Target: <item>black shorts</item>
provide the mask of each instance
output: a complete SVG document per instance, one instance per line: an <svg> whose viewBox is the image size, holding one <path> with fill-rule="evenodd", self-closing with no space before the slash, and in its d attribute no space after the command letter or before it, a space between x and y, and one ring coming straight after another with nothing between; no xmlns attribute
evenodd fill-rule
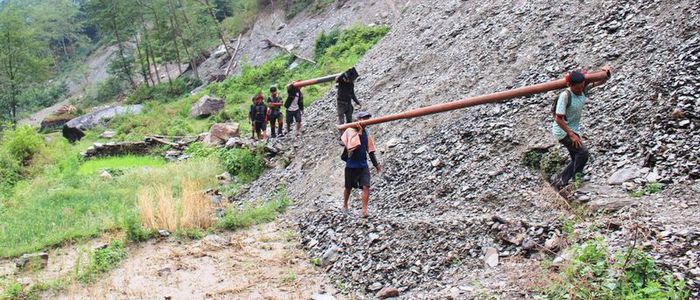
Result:
<svg viewBox="0 0 700 300"><path fill-rule="evenodd" d="M353 188L370 187L370 173L369 168L345 168L345 188Z"/></svg>
<svg viewBox="0 0 700 300"><path fill-rule="evenodd" d="M271 110L269 116L269 120L274 123L275 121L280 120L281 123L282 117L282 112L278 110Z"/></svg>
<svg viewBox="0 0 700 300"><path fill-rule="evenodd" d="M266 129L266 123L262 121L255 121L254 124L255 124L254 129L255 132L259 132L267 130Z"/></svg>
<svg viewBox="0 0 700 300"><path fill-rule="evenodd" d="M301 110L296 110L298 111L287 111L286 116L286 123L290 124L294 122L295 120L298 124L299 123L302 121L302 115Z"/></svg>

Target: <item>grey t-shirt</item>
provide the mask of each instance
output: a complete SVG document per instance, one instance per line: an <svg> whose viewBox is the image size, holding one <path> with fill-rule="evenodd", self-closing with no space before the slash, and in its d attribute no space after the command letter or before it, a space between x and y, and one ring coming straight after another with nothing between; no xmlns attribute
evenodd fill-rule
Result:
<svg viewBox="0 0 700 300"><path fill-rule="evenodd" d="M567 97L569 98L566 91L565 91L560 94L558 99L555 113L559 115L565 115L566 119L565 121L569 127L573 131L580 136L581 119L584 105L586 101L586 92L584 92L580 95L577 95L570 91L571 98L568 100L572 102L567 108ZM552 125L552 133L557 140L560 140L566 137L566 132L554 121Z"/></svg>

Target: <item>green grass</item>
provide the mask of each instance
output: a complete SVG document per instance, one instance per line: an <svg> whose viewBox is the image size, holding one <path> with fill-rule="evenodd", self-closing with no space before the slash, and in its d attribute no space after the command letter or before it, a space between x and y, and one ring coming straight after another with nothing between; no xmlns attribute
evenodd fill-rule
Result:
<svg viewBox="0 0 700 300"><path fill-rule="evenodd" d="M657 193L661 191L663 187L660 183L654 182L652 182L639 189L630 193L631 197L641 197L647 195L651 195Z"/></svg>
<svg viewBox="0 0 700 300"><path fill-rule="evenodd" d="M216 185L215 175L223 172L215 157L171 164L149 170L132 170L107 182L96 176L79 175L79 160L77 156L62 162L36 178L18 183L12 196L1 200L3 208L0 212L0 253L0 257L10 257L60 244L66 241L96 236L106 230L121 230L128 229L127 220L137 218L136 197L139 187L157 184L167 184L178 188L184 180L196 180L202 182L205 187L212 187Z"/></svg>
<svg viewBox="0 0 700 300"><path fill-rule="evenodd" d="M159 157L141 156L134 156L130 155L128 156L124 156L103 158L95 159L87 161L80 166L78 172L79 175L95 175L104 170L118 170L123 171L128 169L148 167L159 167L165 165L165 160Z"/></svg>
<svg viewBox="0 0 700 300"><path fill-rule="evenodd" d="M277 216L279 214L285 211L287 207L291 204L291 200L288 196L284 188L280 188L276 193L275 198L261 203L254 204L248 203L242 208L229 207L224 216L219 222L218 227L223 229L234 230L248 227L273 221Z"/></svg>
<svg viewBox="0 0 700 300"><path fill-rule="evenodd" d="M570 249L573 253L571 261L553 278L536 299L636 299L688 299L690 293L685 286L684 281L675 279L671 274L658 268L652 258L640 250L636 249L624 249L613 255L610 254L607 247L601 238L585 242Z"/></svg>

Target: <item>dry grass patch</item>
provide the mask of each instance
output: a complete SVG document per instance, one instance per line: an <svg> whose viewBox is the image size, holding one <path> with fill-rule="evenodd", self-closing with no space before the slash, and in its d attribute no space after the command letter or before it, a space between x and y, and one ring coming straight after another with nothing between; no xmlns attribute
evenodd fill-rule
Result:
<svg viewBox="0 0 700 300"><path fill-rule="evenodd" d="M148 187L143 187L139 190L138 197L138 202L142 225L147 228L156 230L163 229L173 232L180 229L207 229L214 224L214 220L212 216L212 207L211 202L207 199L202 190L202 185L198 182L190 180L185 180L182 184L179 198L174 195L172 186L165 184L158 184Z"/></svg>

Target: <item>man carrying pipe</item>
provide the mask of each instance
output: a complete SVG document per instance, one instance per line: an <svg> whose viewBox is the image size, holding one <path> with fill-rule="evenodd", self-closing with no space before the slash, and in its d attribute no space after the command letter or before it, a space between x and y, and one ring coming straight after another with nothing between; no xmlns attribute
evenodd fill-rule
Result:
<svg viewBox="0 0 700 300"><path fill-rule="evenodd" d="M583 107L586 101L587 95L591 88L604 83L606 81L592 82L588 82L585 77L585 73L578 71L572 71L565 78L568 88L559 95L554 107L554 121L552 125L552 133L555 139L565 147L569 153L571 160L565 168L556 176L552 180L551 185L554 190L558 192L563 188L566 187L571 179L578 174L582 174L589 157L589 152L586 146L582 143L580 128ZM609 68L603 67L603 71L609 71Z"/></svg>
<svg viewBox="0 0 700 300"><path fill-rule="evenodd" d="M343 154L341 157L346 162L345 175L344 198L343 208L347 211L349 208L348 204L350 195L353 188L362 188L362 194L361 199L362 205L361 216L365 219L368 215L368 206L370 190L370 173L367 158L368 153L371 161L377 172L381 173L381 166L377 160L375 153L376 149L374 141L367 128L347 128L341 138L345 146ZM358 112L357 120L368 120L372 116L368 113L364 112Z"/></svg>
<svg viewBox="0 0 700 300"><path fill-rule="evenodd" d="M341 125L347 123L351 123L354 110L352 103L353 100L358 105L358 109L362 109L362 105L356 97L354 89L354 82L359 76L359 75L355 68L351 68L336 79L337 87L337 104L338 124ZM343 134L341 130L339 134Z"/></svg>
<svg viewBox="0 0 700 300"><path fill-rule="evenodd" d="M286 108L286 115L287 131L290 135L292 130L291 127L292 123L296 122L296 131L298 136L301 136L301 122L304 108L303 95L300 88L293 83L287 86L287 98L283 106Z"/></svg>

